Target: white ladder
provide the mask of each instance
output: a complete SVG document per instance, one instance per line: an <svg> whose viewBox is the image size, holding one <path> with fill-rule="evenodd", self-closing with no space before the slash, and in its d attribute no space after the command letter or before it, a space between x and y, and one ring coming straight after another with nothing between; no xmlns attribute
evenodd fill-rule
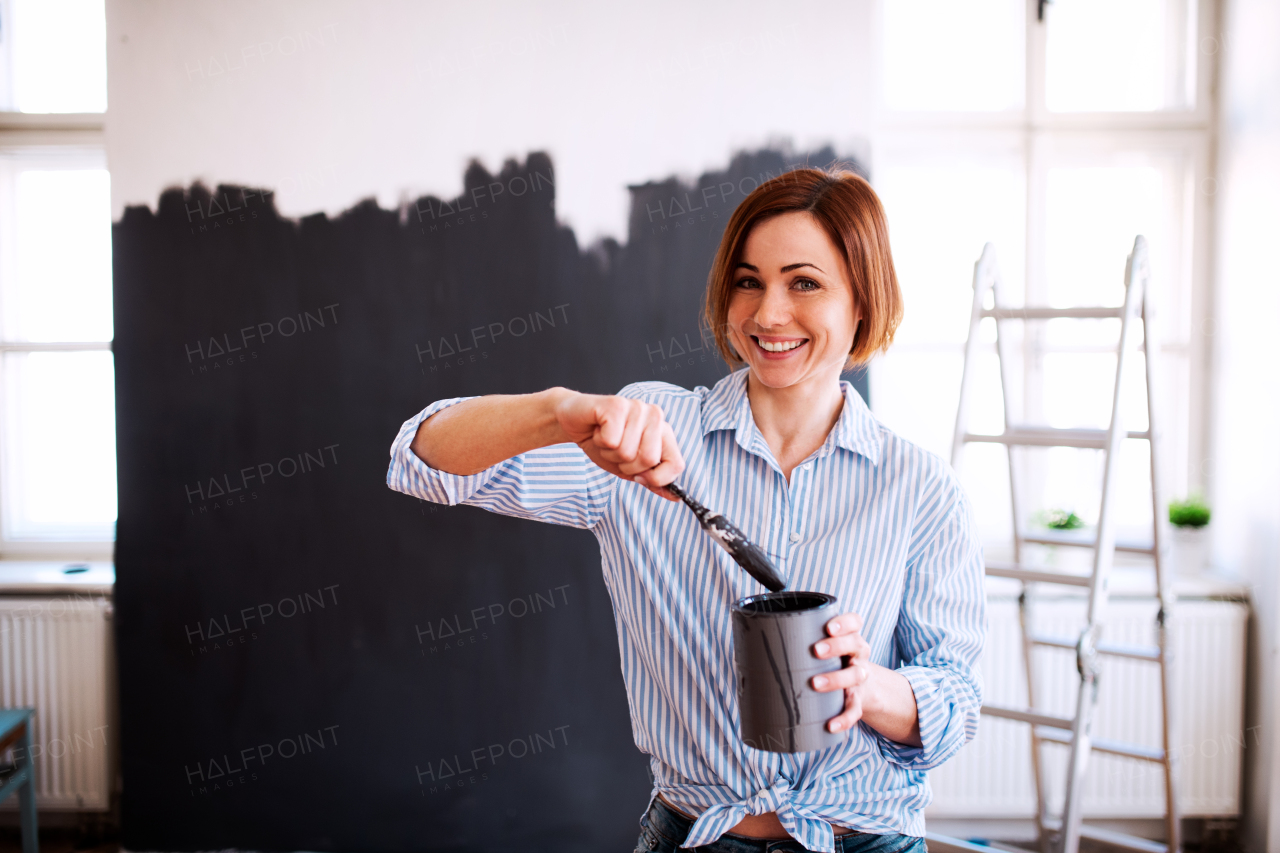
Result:
<svg viewBox="0 0 1280 853"><path fill-rule="evenodd" d="M1161 521L1162 497L1159 468L1155 369L1158 357L1151 302L1148 298L1149 264L1145 237L1137 236L1125 267L1125 303L1118 307L1049 308L1045 307L1006 308L1001 301L1000 276L992 243L986 244L974 270L974 293L952 452L952 467L958 467L964 444L974 442L997 442L1007 447L1014 532L1014 564L986 562L986 575L1020 580L1019 609L1028 703L1026 710L983 705L983 714L1030 723L1032 767L1036 785L1036 819L1042 853L1077 853L1081 838L1148 853L1177 853L1182 845L1176 796L1169 637L1173 599L1167 572ZM1121 322L1110 426L1105 429L1060 429L1011 423L1008 341L1003 329L1009 321L1039 321L1059 318L1076 319L1118 318ZM1030 532L1018 501L1020 493L1014 446L1094 448L1104 451L1103 484L1096 536L1072 535L1056 531ZM1164 768L1166 844L1082 824L1082 798L1091 750L1160 764ZM1151 662L1160 668L1163 732L1162 749L1092 738L1091 727L1097 697L1099 654ZM1156 625L1157 645L1149 647L1102 643L1101 624L1108 600L1108 582L1116 550L1148 554L1153 560L1159 606ZM1124 439L1147 439L1150 451L1153 521L1151 542L1117 542L1114 520L1120 445ZM968 410L982 319L993 317L1004 407L1004 432L998 436L968 432ZM1075 649L1080 680L1074 718L1049 715L1037 710L1034 648L1038 646ZM1051 583L1088 589L1087 624L1077 638L1048 636L1033 630L1029 601L1033 583ZM1122 424L1122 393L1128 381L1127 363L1137 321L1142 323L1149 428L1141 432L1127 431ZM1092 572L1086 576L1022 565L1025 544L1073 546L1093 549ZM1064 808L1061 819L1048 814L1041 748L1046 742L1070 746ZM930 835L930 850L975 850L972 844ZM992 307L986 308L986 293L992 293Z"/></svg>

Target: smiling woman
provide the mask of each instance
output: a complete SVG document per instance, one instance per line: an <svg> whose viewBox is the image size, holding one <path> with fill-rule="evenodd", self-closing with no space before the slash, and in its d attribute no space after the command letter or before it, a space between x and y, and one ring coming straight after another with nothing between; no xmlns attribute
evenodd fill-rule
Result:
<svg viewBox="0 0 1280 853"><path fill-rule="evenodd" d="M824 441L843 409L838 376L888 347L903 315L902 299L893 265L884 211L871 185L853 172L796 169L762 185L732 213L709 277L704 311L722 356L731 363L750 365L747 383L755 420L789 482L793 469Z"/></svg>
<svg viewBox="0 0 1280 853"><path fill-rule="evenodd" d="M889 346L903 315L902 299L892 261L887 223L882 205L868 182L850 171L828 172L815 169L796 169L762 185L736 208L727 226L709 276L705 313L722 356L731 363L741 364L746 339L735 341L744 348L736 351L726 332L734 326L729 309L739 291L759 284L761 269L750 262L765 252L776 251L793 239L796 247L812 257L790 259L772 272L797 279L818 278L815 289L851 292L853 303L849 316L857 327L843 364L845 371ZM821 269L812 262L820 256L825 262ZM767 343L771 338L761 330Z"/></svg>
<svg viewBox="0 0 1280 853"><path fill-rule="evenodd" d="M583 394L559 386L532 394L439 400L405 422L391 448L388 486L416 497L592 530L600 542L603 572L613 604L636 745L651 758L654 785L637 850L671 853L681 846L716 851L768 850L771 841L792 838L814 851L924 850L923 809L930 798L925 772L953 756L976 732L982 689L974 668L983 647L985 617L980 548L968 503L947 464L882 427L840 372L887 347L903 314L882 207L870 185L854 174L805 168L762 183L733 213L708 282L705 312L721 353L736 369L710 389L639 381L612 395ZM832 595L841 606L809 648L816 659L840 659L841 667L809 679L815 692L842 691L844 710L826 723L830 732L848 732L837 745L802 754L757 750L743 741L735 683L730 605L761 588L705 535L667 487L680 475L682 489L742 524L796 589Z"/></svg>

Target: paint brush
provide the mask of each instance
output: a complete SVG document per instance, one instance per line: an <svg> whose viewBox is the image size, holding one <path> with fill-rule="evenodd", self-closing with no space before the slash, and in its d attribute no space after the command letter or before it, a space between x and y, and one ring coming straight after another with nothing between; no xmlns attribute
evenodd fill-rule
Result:
<svg viewBox="0 0 1280 853"><path fill-rule="evenodd" d="M694 513L703 529L747 572L772 592L779 592L786 588L787 580L778 572L764 552L747 538L738 528L717 512L711 511L689 496L673 482L665 486L671 493L682 500Z"/></svg>

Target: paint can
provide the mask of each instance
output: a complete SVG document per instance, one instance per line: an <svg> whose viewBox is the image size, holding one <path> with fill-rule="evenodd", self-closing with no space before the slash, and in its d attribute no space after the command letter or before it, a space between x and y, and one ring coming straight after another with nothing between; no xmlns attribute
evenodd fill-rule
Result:
<svg viewBox="0 0 1280 853"><path fill-rule="evenodd" d="M746 597L732 606L732 619L737 688L743 742L756 749L782 753L810 752L843 743L849 730L832 733L826 730L827 721L844 711L844 690L818 692L809 683L815 675L841 669L841 658L819 659L811 647L826 636L824 624L836 614L836 597L821 592L783 591Z"/></svg>

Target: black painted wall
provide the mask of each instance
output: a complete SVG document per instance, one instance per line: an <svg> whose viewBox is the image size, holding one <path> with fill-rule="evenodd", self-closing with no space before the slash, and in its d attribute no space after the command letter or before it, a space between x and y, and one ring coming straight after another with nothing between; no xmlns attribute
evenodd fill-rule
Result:
<svg viewBox="0 0 1280 853"><path fill-rule="evenodd" d="M729 212L756 183L800 161L824 166L835 158L828 149L800 158L766 150L737 156L724 172L633 187L629 241L581 249L571 231L556 224L553 163L538 153L493 175L473 164L457 199L424 198L402 213L363 203L334 220L319 214L296 222L277 217L270 196L236 187L168 191L155 211L131 207L114 229L115 351L119 478L116 614L122 733L124 846L134 850L624 850L633 845L650 787L647 762L632 743L611 608L600 574L598 546L589 532L420 502L385 487L389 446L403 420L434 400L451 396L529 392L556 384L603 394L644 378L708 387L727 372L697 319L707 271Z"/></svg>

